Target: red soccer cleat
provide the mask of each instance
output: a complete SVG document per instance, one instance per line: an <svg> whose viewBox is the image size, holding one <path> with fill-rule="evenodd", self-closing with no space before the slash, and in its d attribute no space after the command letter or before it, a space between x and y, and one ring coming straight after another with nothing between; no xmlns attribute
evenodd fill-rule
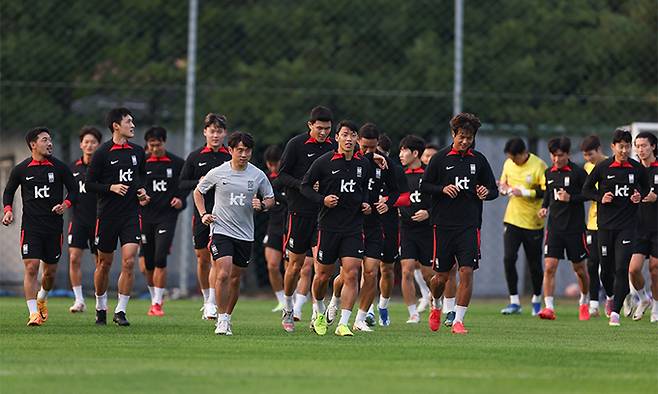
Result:
<svg viewBox="0 0 658 394"><path fill-rule="evenodd" d="M149 316L154 316L159 317L164 316L164 313L160 304L155 304L153 305L152 305L147 314Z"/></svg>
<svg viewBox="0 0 658 394"><path fill-rule="evenodd" d="M464 326L463 322L454 322L452 328L452 333L455 334L466 334L469 332L468 331Z"/></svg>
<svg viewBox="0 0 658 394"><path fill-rule="evenodd" d="M430 313L429 316L428 323L429 321L429 327L431 331L438 331L441 325L441 309L432 308Z"/></svg>
<svg viewBox="0 0 658 394"><path fill-rule="evenodd" d="M553 309L545 308L541 310L538 315L541 319L548 320L554 320L556 319L556 315Z"/></svg>
<svg viewBox="0 0 658 394"><path fill-rule="evenodd" d="M582 321L586 321L590 319L590 317L589 308L587 304L584 304L579 306L579 320Z"/></svg>

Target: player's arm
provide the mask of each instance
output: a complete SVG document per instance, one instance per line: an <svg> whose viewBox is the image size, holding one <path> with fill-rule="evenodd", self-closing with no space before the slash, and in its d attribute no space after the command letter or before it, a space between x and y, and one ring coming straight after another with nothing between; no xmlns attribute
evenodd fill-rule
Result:
<svg viewBox="0 0 658 394"><path fill-rule="evenodd" d="M145 188L147 176L146 175L145 161L146 161L145 155L145 151L140 148L139 153L140 157L137 162L139 162L135 184L137 188L137 197L140 202L140 204L145 205L149 203L150 197L147 193Z"/></svg>
<svg viewBox="0 0 658 394"><path fill-rule="evenodd" d="M441 164L439 158L435 154L430 160L424 172L420 186L420 192L432 195L436 195L440 197L444 195L443 189L448 185L443 185L439 184L440 168Z"/></svg>
<svg viewBox="0 0 658 394"><path fill-rule="evenodd" d="M77 202L79 191L78 184L75 180L71 171L65 164L62 163L60 164L63 183L67 190L67 195L63 201L59 204L55 205L52 209L52 211L60 215L62 215L66 209L70 208L74 204Z"/></svg>
<svg viewBox="0 0 658 394"><path fill-rule="evenodd" d="M13 213L12 209L14 197L17 190L20 185L21 174L22 172L18 167L14 167L11 172L3 193L3 217L2 224L6 226L13 222Z"/></svg>
<svg viewBox="0 0 658 394"><path fill-rule="evenodd" d="M105 194L110 193L113 185L100 182L103 168L107 158L105 150L97 150L93 155L87 174L86 187L90 192Z"/></svg>
<svg viewBox="0 0 658 394"><path fill-rule="evenodd" d="M397 184L399 193L399 198L393 203L393 207L407 207L411 205L410 196L410 190L407 179L401 166L393 164L391 171L394 172L395 180Z"/></svg>
<svg viewBox="0 0 658 394"><path fill-rule="evenodd" d="M208 225L215 221L216 217L211 213L206 211L204 197L208 190L214 188L216 183L215 168L209 171L206 175L198 184L193 193L193 198L196 208L199 213L201 220L204 224Z"/></svg>
<svg viewBox="0 0 658 394"><path fill-rule="evenodd" d="M570 203L582 203L588 200L583 194L582 191L582 186L588 174L581 168L577 167L575 170L575 174L576 174L579 187L577 187L575 191L570 195L569 200Z"/></svg>
<svg viewBox="0 0 658 394"><path fill-rule="evenodd" d="M322 175L322 165L327 163L320 163L324 161L319 159L314 161L309 169L306 173L301 183L301 193L307 198L317 204L323 204L325 199L324 195L314 189L313 185L321 179Z"/></svg>
<svg viewBox="0 0 658 394"><path fill-rule="evenodd" d="M298 151L295 144L297 140L291 140L286 145L282 154L278 178L283 186L293 188L301 191L303 181L294 177L292 174L297 163L297 157Z"/></svg>
<svg viewBox="0 0 658 394"><path fill-rule="evenodd" d="M597 202L601 202L601 198L599 196L599 190L597 190L596 185L600 180L601 166L597 164L586 178L582 190L582 194L586 200L591 200Z"/></svg>
<svg viewBox="0 0 658 394"><path fill-rule="evenodd" d="M388 209L394 209L398 200L399 200L402 193L399 188L399 184L396 173L395 168L396 166L387 158L388 171L383 171L384 177L384 182L387 186L388 194L388 198L386 202ZM375 195L375 201L378 201L379 191L372 191ZM409 194L408 190L406 194Z"/></svg>
<svg viewBox="0 0 658 394"><path fill-rule="evenodd" d="M259 204L262 210L268 210L274 206L275 202L274 195L274 191L272 186L269 180L265 174L261 172L260 176L259 193L262 197L262 202L258 200ZM257 199L257 197L254 198Z"/></svg>
<svg viewBox="0 0 658 394"><path fill-rule="evenodd" d="M180 176L182 172L182 168L184 167L184 161L179 158L174 158L174 173L173 179L175 180L174 185L173 199L169 202L171 206L178 210L184 210L187 206L187 197L192 190L190 189L184 189L180 187Z"/></svg>
<svg viewBox="0 0 658 394"><path fill-rule="evenodd" d="M194 152L190 153L184 163L181 172L179 180L178 188L188 193L195 189L198 183L198 179L194 179L194 160L196 152L195 150Z"/></svg>
<svg viewBox="0 0 658 394"><path fill-rule="evenodd" d="M478 185L476 188L476 193L480 199L488 201L496 199L498 197L499 193L495 178L493 172L487 159L483 156L480 157L483 163L483 167L478 176Z"/></svg>
<svg viewBox="0 0 658 394"><path fill-rule="evenodd" d="M549 207L550 203L550 196L552 196L548 189L547 189L543 196L542 200L542 204L541 207L545 209L546 209ZM545 170L544 180L545 178L546 180L548 170Z"/></svg>

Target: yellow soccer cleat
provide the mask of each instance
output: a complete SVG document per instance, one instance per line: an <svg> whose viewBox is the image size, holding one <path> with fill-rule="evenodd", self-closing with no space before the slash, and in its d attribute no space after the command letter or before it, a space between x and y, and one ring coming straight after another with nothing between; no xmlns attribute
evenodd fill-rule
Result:
<svg viewBox="0 0 658 394"><path fill-rule="evenodd" d="M47 300L43 299L45 300L37 300L37 304L38 310L44 323L48 318L48 315Z"/></svg>
<svg viewBox="0 0 658 394"><path fill-rule="evenodd" d="M35 312L37 313L31 313L29 317L29 322L28 320L27 326L40 326L44 323L43 322L41 315L39 312Z"/></svg>
<svg viewBox="0 0 658 394"><path fill-rule="evenodd" d="M335 331L335 335L340 336L353 336L353 334L352 332L347 325L343 324L341 324L337 326Z"/></svg>

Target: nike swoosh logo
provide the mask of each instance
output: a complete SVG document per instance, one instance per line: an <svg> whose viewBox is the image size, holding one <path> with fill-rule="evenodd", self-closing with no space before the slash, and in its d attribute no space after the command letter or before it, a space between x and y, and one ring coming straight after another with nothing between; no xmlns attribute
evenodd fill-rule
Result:
<svg viewBox="0 0 658 394"><path fill-rule="evenodd" d="M75 177L79 175L81 173L77 172L74 172L76 173L73 173L74 178Z"/></svg>
<svg viewBox="0 0 658 394"><path fill-rule="evenodd" d="M26 177L25 179L29 181L30 180L34 178L34 176L30 177Z"/></svg>
<svg viewBox="0 0 658 394"><path fill-rule="evenodd" d="M118 163L119 160L114 160L110 162L112 165Z"/></svg>
<svg viewBox="0 0 658 394"><path fill-rule="evenodd" d="M335 174L339 172L341 170L337 170L333 171L332 169L332 174Z"/></svg>
<svg viewBox="0 0 658 394"><path fill-rule="evenodd" d="M147 175L151 174L153 172L151 171L147 171Z"/></svg>
<svg viewBox="0 0 658 394"><path fill-rule="evenodd" d="M553 180L549 180L548 179L547 184L551 184L555 181Z"/></svg>
<svg viewBox="0 0 658 394"><path fill-rule="evenodd" d="M608 174L607 179L611 179L615 178L615 175L609 175Z"/></svg>
<svg viewBox="0 0 658 394"><path fill-rule="evenodd" d="M314 153L307 154L307 157L311 157L315 155L315 153Z"/></svg>
<svg viewBox="0 0 658 394"><path fill-rule="evenodd" d="M358 250L358 253L363 253L363 250Z"/></svg>
<svg viewBox="0 0 658 394"><path fill-rule="evenodd" d="M622 244L630 244L631 241L629 240L622 240Z"/></svg>
<svg viewBox="0 0 658 394"><path fill-rule="evenodd" d="M448 166L447 165L446 170L450 170L454 168L454 166Z"/></svg>
<svg viewBox="0 0 658 394"><path fill-rule="evenodd" d="M160 234L162 234L166 233L166 230L158 230L159 235Z"/></svg>
<svg viewBox="0 0 658 394"><path fill-rule="evenodd" d="M200 162L202 163L198 163L198 166L202 167L200 166L204 166L208 163L204 162Z"/></svg>

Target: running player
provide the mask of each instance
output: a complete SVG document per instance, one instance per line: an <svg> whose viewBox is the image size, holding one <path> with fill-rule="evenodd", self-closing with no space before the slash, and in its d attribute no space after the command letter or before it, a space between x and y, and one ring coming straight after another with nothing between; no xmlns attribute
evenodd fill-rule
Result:
<svg viewBox="0 0 658 394"><path fill-rule="evenodd" d="M119 326L130 326L126 316L126 311L133 283L133 269L141 237L139 209L139 201L148 202L150 198L143 187L146 177L144 166L145 155L143 148L128 141L134 136L133 116L127 108L116 108L108 112L106 120L107 126L112 134L111 140L101 145L94 154L89 167L86 188L98 195L98 205L95 238L95 243L99 254L94 277L96 296L96 325L107 325L107 292L110 271L118 239L121 245L121 273L118 280L118 303L115 309L113 320Z"/></svg>
<svg viewBox="0 0 658 394"><path fill-rule="evenodd" d="M2 223L6 227L14 221L12 207L16 190L20 186L23 205L22 214L20 248L25 267L24 278L24 292L29 312L28 326L40 326L48 319L47 296L53 286L58 262L60 257L63 238L63 213L77 201L78 188L70 169L62 162L52 156L53 147L50 130L44 127L37 127L27 132L25 139L32 155L17 165L11 172L3 194L4 213ZM44 262L40 290L38 283L38 273L41 260ZM64 186L68 193L65 199L63 196Z"/></svg>
<svg viewBox="0 0 658 394"><path fill-rule="evenodd" d="M353 336L348 324L357 295L359 284L358 275L364 253L363 215L371 215L371 195L368 189L371 167L369 160L355 150L358 135L356 131L347 126L348 122L341 122L341 126L337 131L336 138L338 145L336 152L327 152L314 162L304 177L302 184L302 192L309 200L322 205L318 218L318 242L312 293L314 297L312 328L318 335L325 335L327 330L324 300L330 278L334 270L335 261L340 260L343 285L341 296L341 317L334 334L341 336ZM312 186L319 182L319 190L315 191Z"/></svg>
<svg viewBox="0 0 658 394"><path fill-rule="evenodd" d="M647 196L643 198L638 210L638 218L636 228L634 248L629 268L629 276L631 287L631 292L639 299L632 316L633 320L640 320L645 312L652 304L651 298L645 289L645 283L642 271L644 260L648 257L651 280L651 292L653 296L653 305L651 317L651 323L658 321L658 282L658 230L657 226L658 216L658 203L656 203L656 195L658 191L658 182L657 139L655 135L649 132L641 132L635 138L635 147L637 155L649 176L650 190Z"/></svg>
<svg viewBox="0 0 658 394"><path fill-rule="evenodd" d="M401 224L400 229L400 247L402 274L402 281L401 285L403 298L408 310L409 316L407 323L416 323L420 321L415 298L416 292L414 281L416 266L420 264L422 272L421 283L426 286L432 277L433 237L433 229L429 217L431 196L420 192L420 188L424 171L421 160L425 144L421 138L410 134L400 141L400 151L399 156L401 164L405 167L405 175L410 191L410 207L400 207Z"/></svg>
<svg viewBox="0 0 658 394"><path fill-rule="evenodd" d="M227 148L222 144L227 134L227 120L225 116L209 112L204 119L204 128L203 132L206 142L204 146L195 150L188 155L183 168L179 185L180 190L192 191L196 187L200 180L204 176L212 169L231 159ZM216 271L211 261L211 255L209 250L210 232L209 227L202 222L198 211L196 208L192 220L193 243L197 260L197 277L204 301L202 312L202 319L216 319L217 315L216 297L214 285L216 276ZM206 212L211 211L214 201L214 189L204 195L206 203Z"/></svg>
<svg viewBox="0 0 658 394"><path fill-rule="evenodd" d="M82 276L81 263L83 251L88 248L93 256L94 264L98 256L94 242L95 236L96 198L95 193L88 193L85 185L88 169L93 154L101 142L103 136L97 128L90 126L84 126L80 131L79 135L82 157L73 162L70 167L74 177L78 184L79 193L77 202L73 207L72 215L68 230L69 262L69 273L71 284L75 297L74 304L68 309L72 313L84 312L86 308L82 288Z"/></svg>
<svg viewBox="0 0 658 394"><path fill-rule="evenodd" d="M147 130L144 137L149 153L146 157L146 190L151 199L148 203L142 203L142 225L140 259L140 269L145 277L151 297L151 306L147 314L151 316L163 316L164 312L162 308L164 293L166 287L167 265L167 257L170 252L175 233L178 215L186 206L187 193L178 188L179 180L184 163L183 159L166 150L167 131L163 127L155 126Z"/></svg>
<svg viewBox="0 0 658 394"><path fill-rule="evenodd" d="M306 280L300 277L301 271L307 272L309 276L312 268L312 259L307 259L307 255L310 251L317 225L317 215L320 204L310 200L301 193L301 185L303 177L314 161L325 153L333 150L334 145L329 136L332 124L332 112L327 108L320 105L311 110L310 118L307 124L309 131L299 135L289 140L283 152L278 180L284 186L288 204L287 232L285 242L289 260L286 269L284 279L284 297L285 305L282 311L282 326L285 331L290 332L294 331L294 312L293 295L298 285L298 281Z"/></svg>
<svg viewBox="0 0 658 394"><path fill-rule="evenodd" d="M215 333L219 335L232 335L232 327L231 316L238 299L242 271L248 266L254 237L253 212L271 208L274 204L274 193L266 175L259 169L250 163L254 145L253 137L249 133L235 132L228 137L228 143L231 160L208 172L194 191L194 202L201 215L203 223L211 227L212 238L210 248L217 271L215 284L219 310ZM212 213L205 211L206 201L203 195L208 193L211 189L215 189Z"/></svg>
<svg viewBox="0 0 658 394"><path fill-rule="evenodd" d="M599 296L601 285L601 280L599 274L600 261L598 249L597 203L598 202L592 201L588 211L586 238L588 253L588 273L590 280L590 307L589 309L590 317L599 317ZM591 173L596 164L608 158L602 151L599 137L594 134L584 138L581 144L581 149L585 162L583 167L587 174ZM613 296L613 288L603 288L606 294L605 313L608 318L614 305ZM613 279L602 281L605 283L611 283Z"/></svg>
<svg viewBox="0 0 658 394"><path fill-rule="evenodd" d="M565 252L577 276L581 292L579 304L579 320L589 320L589 281L585 259L587 255L585 240L584 197L581 193L584 182L587 175L585 171L570 160L571 141L568 137L552 138L548 143L548 148L552 160L553 166L545 172L546 187L541 208L538 215L542 219L548 217L546 228L546 240L544 248L545 262L545 268L543 280L545 307L539 314L540 319L554 320L556 317L554 303L555 276L560 258L564 258Z"/></svg>
<svg viewBox="0 0 658 394"><path fill-rule="evenodd" d="M506 279L510 296L510 304L501 310L502 315L516 314L521 313L521 307L518 289L518 275L516 267L519 247L523 245L530 272L533 293L532 300L532 316L537 315L540 310L543 273L541 259L544 220L537 215L542 203L545 188L544 175L547 166L543 160L528 151L524 141L517 137L507 141L504 148L504 152L507 156L500 179L500 194L510 196L504 218L504 262Z"/></svg>
<svg viewBox="0 0 658 394"><path fill-rule="evenodd" d="M602 270L602 280L615 283L604 283L605 288L611 288L614 284L614 307L610 317L609 326L620 326L620 313L624 299L629 292L628 268L634 246L634 234L637 211L641 200L649 193L649 187L647 173L642 165L629 157L631 150L632 135L627 130L617 129L614 133L611 146L614 156L597 164L588 177L583 187L583 193L586 197L599 203L597 220L598 228L598 241Z"/></svg>
<svg viewBox="0 0 658 394"><path fill-rule="evenodd" d="M267 266L269 280L273 291L277 299L278 304L271 312L279 312L283 309L284 303L283 278L281 272L281 264L283 257L284 230L287 211L285 196L285 191L282 186L278 181L278 177L281 157L281 149L276 145L271 145L264 151L264 160L268 170L268 177L275 194L275 204L269 211L269 218L265 237L263 241L265 249L265 258Z"/></svg>
<svg viewBox="0 0 658 394"><path fill-rule="evenodd" d="M440 328L441 310L441 302L446 282L453 265L458 264L460 281L457 292L456 316L451 331L456 334L467 334L463 321L472 293L473 270L478 268L479 250L479 228L481 224L482 200L494 200L498 195L496 182L487 159L479 152L472 149L476 135L481 123L475 115L468 113L460 113L451 119L450 126L453 138L452 145L439 151L431 160L423 176L420 191L432 195L432 222L434 226L434 269L438 273L431 279L432 307L429 318L429 326L432 331L436 331Z"/></svg>

